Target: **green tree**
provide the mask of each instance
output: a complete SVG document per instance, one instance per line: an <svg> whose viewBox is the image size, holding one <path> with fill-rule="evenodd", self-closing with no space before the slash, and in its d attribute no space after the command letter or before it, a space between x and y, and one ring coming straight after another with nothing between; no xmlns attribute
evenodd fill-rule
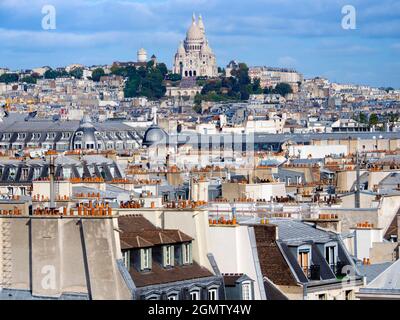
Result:
<svg viewBox="0 0 400 320"><path fill-rule="evenodd" d="M44 74L44 78L47 79L56 79L59 75L59 74L56 70L51 69L47 70Z"/></svg>
<svg viewBox="0 0 400 320"><path fill-rule="evenodd" d="M32 76L27 76L25 77L20 79L19 81L23 83L34 84L38 83L37 82L37 78L36 78Z"/></svg>
<svg viewBox="0 0 400 320"><path fill-rule="evenodd" d="M14 73L8 73L0 76L0 82L7 83L7 84L10 83L17 82L19 78L18 74Z"/></svg>
<svg viewBox="0 0 400 320"><path fill-rule="evenodd" d="M180 81L182 78L183 77L179 74L174 73L170 73L169 75L168 73L168 79L175 82L176 81Z"/></svg>
<svg viewBox="0 0 400 320"><path fill-rule="evenodd" d="M398 121L399 115L396 111L396 113L394 113L391 111L389 115L389 122L393 123Z"/></svg>
<svg viewBox="0 0 400 320"><path fill-rule="evenodd" d="M275 93L279 94L283 97L285 97L289 94L294 92L293 91L291 87L288 83L278 83L274 89Z"/></svg>
<svg viewBox="0 0 400 320"><path fill-rule="evenodd" d="M373 113L373 114L370 115L369 119L369 123L372 127L372 125L377 125L379 121L379 119L377 115Z"/></svg>
<svg viewBox="0 0 400 320"><path fill-rule="evenodd" d="M75 78L77 79L81 79L83 76L83 69L81 68L76 68L72 70L71 70L69 74L70 76Z"/></svg>
<svg viewBox="0 0 400 320"><path fill-rule="evenodd" d="M271 87L266 87L265 89L264 87L263 93L266 94L272 94L274 93L274 89Z"/></svg>
<svg viewBox="0 0 400 320"><path fill-rule="evenodd" d="M93 70L92 75L92 80L96 82L99 82L101 77L105 75L105 73L103 69L104 68L95 68L97 69Z"/></svg>
<svg viewBox="0 0 400 320"><path fill-rule="evenodd" d="M164 63L160 63L156 65L151 61L144 67L141 67L137 69L130 67L112 70L121 75L128 77L124 91L125 97L136 97L143 96L148 98L152 100L161 98L165 95L166 89L163 83L165 77L168 71Z"/></svg>
<svg viewBox="0 0 400 320"><path fill-rule="evenodd" d="M251 89L252 93L255 94L262 94L263 92L263 91L260 84L260 80L261 79L257 78L255 79L254 79Z"/></svg>
<svg viewBox="0 0 400 320"><path fill-rule="evenodd" d="M366 115L362 112L360 112L359 115L359 122L362 123L366 124L368 123L368 119Z"/></svg>

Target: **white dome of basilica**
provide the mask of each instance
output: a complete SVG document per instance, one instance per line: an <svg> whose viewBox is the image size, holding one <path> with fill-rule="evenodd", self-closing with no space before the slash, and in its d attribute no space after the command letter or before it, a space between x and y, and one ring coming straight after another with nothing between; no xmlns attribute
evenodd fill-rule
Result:
<svg viewBox="0 0 400 320"><path fill-rule="evenodd" d="M196 16L193 14L192 22L186 34L186 38L183 43L180 44L175 55L174 68L174 73L180 74L183 77L196 77L200 76L211 77L216 77L218 74L218 70L215 55L208 44L206 37L204 24L201 15L196 23Z"/></svg>

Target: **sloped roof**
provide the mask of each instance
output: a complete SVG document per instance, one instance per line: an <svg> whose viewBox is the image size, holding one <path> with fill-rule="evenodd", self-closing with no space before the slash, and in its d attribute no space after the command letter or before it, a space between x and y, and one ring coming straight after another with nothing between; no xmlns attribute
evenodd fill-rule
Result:
<svg viewBox="0 0 400 320"><path fill-rule="evenodd" d="M365 287L360 289L360 294L378 294L393 295L400 296L400 260L398 260L389 267L381 273L371 282Z"/></svg>
<svg viewBox="0 0 400 320"><path fill-rule="evenodd" d="M172 244L192 241L194 239L178 230L164 230L155 226L141 215L130 215L126 216L121 216L118 218L119 228L122 232L120 233L121 245L122 249L130 249L151 247L161 245Z"/></svg>
<svg viewBox="0 0 400 320"><path fill-rule="evenodd" d="M366 265L362 264L357 266L359 270L361 275L366 277L367 279L367 284L371 283L371 282L393 264L393 262L385 262L385 263Z"/></svg>

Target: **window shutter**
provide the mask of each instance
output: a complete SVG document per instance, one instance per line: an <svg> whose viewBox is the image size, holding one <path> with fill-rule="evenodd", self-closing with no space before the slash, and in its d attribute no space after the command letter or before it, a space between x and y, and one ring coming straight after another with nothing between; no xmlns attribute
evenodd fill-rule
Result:
<svg viewBox="0 0 400 320"><path fill-rule="evenodd" d="M174 253L175 249L174 251L175 247L173 246L171 246L171 266L174 266Z"/></svg>
<svg viewBox="0 0 400 320"><path fill-rule="evenodd" d="M165 246L162 247L163 251L163 266L166 267L166 261L167 263L166 259L167 260L166 258L167 252L167 247Z"/></svg>
<svg viewBox="0 0 400 320"><path fill-rule="evenodd" d="M152 248L148 248L150 249L146 249L148 250L149 264L149 268L151 271L152 267Z"/></svg>
<svg viewBox="0 0 400 320"><path fill-rule="evenodd" d="M189 263L191 264L193 263L192 252L192 243L190 243L189 246Z"/></svg>
<svg viewBox="0 0 400 320"><path fill-rule="evenodd" d="M184 264L186 259L185 244L182 244L181 247L181 254L180 261L182 265Z"/></svg>
<svg viewBox="0 0 400 320"><path fill-rule="evenodd" d="M145 263L144 252L145 249L141 249L140 252L140 259L141 263L140 266L140 270L144 270Z"/></svg>

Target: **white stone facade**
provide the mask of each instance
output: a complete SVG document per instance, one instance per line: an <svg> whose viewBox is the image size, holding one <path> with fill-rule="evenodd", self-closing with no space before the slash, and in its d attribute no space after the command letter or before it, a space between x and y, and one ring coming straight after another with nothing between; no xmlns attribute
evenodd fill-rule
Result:
<svg viewBox="0 0 400 320"><path fill-rule="evenodd" d="M216 77L218 73L216 58L208 43L206 38L204 24L200 15L197 22L194 14L193 16L191 26L187 32L186 39L181 43L175 56L174 65L174 73L180 74L184 77L197 77L199 76Z"/></svg>

